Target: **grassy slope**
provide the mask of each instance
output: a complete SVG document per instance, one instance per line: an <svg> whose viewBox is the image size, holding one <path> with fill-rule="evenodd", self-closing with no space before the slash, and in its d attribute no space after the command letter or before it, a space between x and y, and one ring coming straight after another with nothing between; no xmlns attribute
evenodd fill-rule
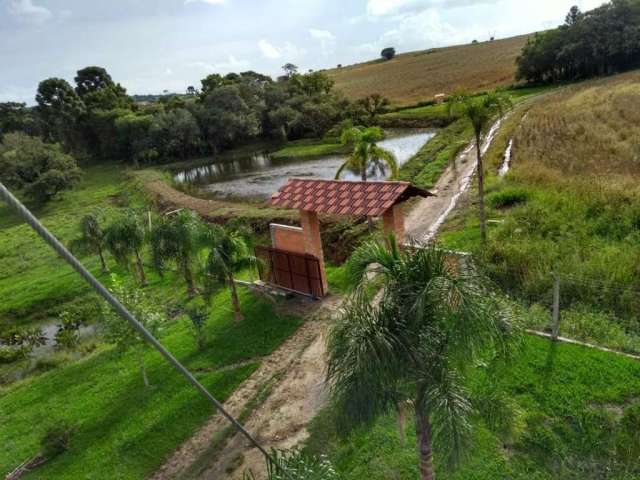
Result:
<svg viewBox="0 0 640 480"><path fill-rule="evenodd" d="M336 82L336 87L352 98L359 98L376 92L388 97L395 106L411 105L426 100L432 100L434 95L444 92L449 93L457 89L463 88L472 91L483 91L514 83L515 61L528 36L521 36L475 45L464 45L399 54L389 62L375 61L327 71Z"/></svg>
<svg viewBox="0 0 640 480"><path fill-rule="evenodd" d="M61 420L68 420L77 426L71 449L26 477L46 479L109 478L138 479L155 470L175 447L191 435L212 412L211 405L153 351L146 354L153 389L144 389L136 358L132 354L119 355L115 349L104 349L85 359L19 383L0 392L0 436L3 446L0 450L0 473L5 473L38 451L40 438L46 429ZM209 337L205 350L197 352L186 318L181 317L171 325L160 340L182 361L197 372L197 376L220 400L224 400L260 363L259 357L270 353L301 323L299 318L275 314L271 304L243 292L241 298L246 318L240 325L235 324L229 306L229 294L225 290L214 298L207 328ZM254 358L255 362L220 372L214 369ZM174 289L173 281L153 286L160 291Z"/></svg>
<svg viewBox="0 0 640 480"><path fill-rule="evenodd" d="M523 300L548 304L551 270L562 276L562 307L586 312L595 317L587 322L581 315L572 315L574 323L564 325L571 333L586 339L612 345L618 348L637 349L640 326L636 318L640 310L637 289L640 279L636 261L640 256L640 191L637 185L640 174L637 140L640 136L640 71L571 86L543 97L530 109L525 120L519 125L523 111L509 121L487 154L488 190L489 217L503 223L492 223L485 257L489 273L502 286ZM470 205L450 222L442 239L453 249L478 250L478 232L475 208ZM514 138L513 170L503 180L495 176L509 138ZM621 339L620 333L627 334L627 340Z"/></svg>
<svg viewBox="0 0 640 480"><path fill-rule="evenodd" d="M492 432L481 419L474 420L475 440L470 456L453 476L445 473L438 461L438 448L435 453L438 477L456 480L492 480L497 478L517 480L586 479L603 479L631 480L640 476L640 439L637 428L640 416L640 363L626 358L575 346L555 345L543 339L527 337L522 350L509 366L473 372L470 383L473 392L496 388L514 402L513 433L504 436ZM307 448L314 453L327 453L344 480L406 478L418 478L414 431L411 427L413 419L407 421L408 442L403 447L398 440L395 418L383 418L371 428L354 432L347 439L340 439L333 430L330 413L326 411L315 420Z"/></svg>
<svg viewBox="0 0 640 480"><path fill-rule="evenodd" d="M282 159L308 157L322 156L327 155L344 153L346 149L344 145L337 143L333 139L332 141L309 139L304 139L295 141L289 142L282 148L272 153L271 156L276 159Z"/></svg>
<svg viewBox="0 0 640 480"><path fill-rule="evenodd" d="M36 234L10 211L6 205L0 205L0 299L0 326L27 320L27 315L35 311L44 317L50 308L57 306L62 301L70 299L87 290L86 286L70 267L66 266ZM78 223L82 216L98 208L108 215L113 215L121 208L116 204L123 199L122 175L120 167L113 165L88 168L79 187L42 207L33 209L34 213L50 231L66 244L77 235ZM100 275L98 259L94 256L83 259L87 267L100 278L107 278Z"/></svg>

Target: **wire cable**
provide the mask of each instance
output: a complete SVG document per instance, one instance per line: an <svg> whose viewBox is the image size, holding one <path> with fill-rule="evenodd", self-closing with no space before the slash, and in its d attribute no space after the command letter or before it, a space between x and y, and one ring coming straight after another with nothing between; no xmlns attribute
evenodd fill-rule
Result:
<svg viewBox="0 0 640 480"><path fill-rule="evenodd" d="M171 354L127 309L124 305L119 302L68 250L60 241L56 239L27 208L0 182L0 197L59 255L103 298L107 301L118 314L125 320L156 350L208 400L244 437L263 454L266 460L276 466L290 480L294 480L293 476L282 467L243 426L239 421L235 419L211 393L196 379L194 375Z"/></svg>

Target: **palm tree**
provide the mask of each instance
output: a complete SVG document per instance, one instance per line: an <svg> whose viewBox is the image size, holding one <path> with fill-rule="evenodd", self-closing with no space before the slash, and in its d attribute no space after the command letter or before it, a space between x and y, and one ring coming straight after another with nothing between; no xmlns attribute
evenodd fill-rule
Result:
<svg viewBox="0 0 640 480"><path fill-rule="evenodd" d="M150 238L154 266L161 274L168 261L175 261L186 282L189 296L193 297L196 293L196 289L193 271L193 263L200 249L202 233L204 228L202 223L195 213L187 210L183 210L169 218L163 218L152 230Z"/></svg>
<svg viewBox="0 0 640 480"><path fill-rule="evenodd" d="M105 236L101 226L102 220L102 216L99 212L95 212L82 217L80 224L80 229L81 235L72 241L70 245L71 250L75 252L85 252L98 254L100 260L103 273L108 273L109 269L104 258Z"/></svg>
<svg viewBox="0 0 640 480"><path fill-rule="evenodd" d="M482 135L496 116L502 116L507 108L511 106L512 102L508 96L500 92L494 92L488 94L475 97L465 93L460 93L453 96L449 103L449 110L450 114L454 112L470 121L473 127L475 137L477 161L477 169L479 204L480 231L482 243L486 242L486 220L484 202L484 169L482 159L481 139Z"/></svg>
<svg viewBox="0 0 640 480"><path fill-rule="evenodd" d="M234 276L240 271L256 264L256 259L250 252L248 244L240 230L214 225L209 227L206 237L208 238L207 246L210 250L206 260L203 273L204 275L205 295L210 296L214 289L220 285L229 286L231 293L231 299L236 321L240 321L243 319Z"/></svg>
<svg viewBox="0 0 640 480"><path fill-rule="evenodd" d="M358 286L348 300L340 318L330 332L327 345L330 394L340 429L348 431L356 426L372 422L379 416L394 412L401 415L405 406L410 405L414 411L420 474L423 480L434 479L432 456L434 443L446 463L453 466L464 451L469 438L472 407L464 385L464 371L490 350L505 352L510 330L509 322L500 316L492 298L473 274L455 273L449 265L444 253L434 247L400 250L392 235L387 244L369 241L357 250L348 265L351 278ZM373 301L371 297L371 282L382 282L383 288ZM373 271L377 279L367 273Z"/></svg>
<svg viewBox="0 0 640 480"><path fill-rule="evenodd" d="M128 268L132 255L138 272L140 283L143 287L148 284L141 257L141 250L145 241L145 232L141 221L134 212L129 211L124 215L112 222L105 231L105 243L108 249L118 263Z"/></svg>
<svg viewBox="0 0 640 480"><path fill-rule="evenodd" d="M344 163L341 165L336 173L335 180L339 179L345 169L359 173L362 180L367 182L368 172L378 170L383 172L388 168L391 173L390 178L396 178L398 175L398 166L394 154L376 144L384 138L383 130L378 127L370 127L366 128L358 127L352 127L344 130L341 136L341 141L343 145L349 145L353 146L353 151Z"/></svg>

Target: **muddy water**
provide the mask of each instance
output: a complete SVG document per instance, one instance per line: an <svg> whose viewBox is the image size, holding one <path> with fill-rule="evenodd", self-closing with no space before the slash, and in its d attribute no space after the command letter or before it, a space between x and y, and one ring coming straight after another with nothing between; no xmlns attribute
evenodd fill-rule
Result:
<svg viewBox="0 0 640 480"><path fill-rule="evenodd" d="M180 183L188 183L199 186L204 192L221 197L234 197L267 198L292 177L308 177L330 179L334 178L336 171L346 158L342 155L334 155L314 158L309 160L297 159L274 159L269 154L260 152L226 161L217 162L195 168L175 172L174 180ZM409 132L397 132L378 144L394 153L400 166L406 162L428 141L435 135L434 131L413 131ZM387 178L388 172L375 169L368 178L380 180ZM341 179L356 180L360 177L351 172L345 172Z"/></svg>

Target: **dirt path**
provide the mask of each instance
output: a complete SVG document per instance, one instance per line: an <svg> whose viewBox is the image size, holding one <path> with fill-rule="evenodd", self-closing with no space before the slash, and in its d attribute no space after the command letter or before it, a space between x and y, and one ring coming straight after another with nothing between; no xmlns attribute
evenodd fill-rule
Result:
<svg viewBox="0 0 640 480"><path fill-rule="evenodd" d="M430 241L436 236L439 229L446 219L456 206L460 198L470 187L473 180L477 162L475 144L475 140L465 148L457 157L454 164L447 167L432 190L437 196L420 199L406 217L405 224L407 239L422 242ZM482 142L481 150L484 155L488 149L504 120L500 120L493 125Z"/></svg>
<svg viewBox="0 0 640 480"><path fill-rule="evenodd" d="M306 307L299 313L307 315L309 319L271 355L265 358L259 368L240 386L223 405L234 417L242 419L251 408L252 403L259 402L261 395L268 395L265 404L257 409L244 424L249 431L268 447L277 446L287 447L304 438L303 428L315 414L322 400L324 337L329 322L327 317L336 310L340 301L339 297L329 297L320 303L312 305L313 311ZM227 473L219 474L214 472L232 470L230 462L237 461L237 453L247 448L240 437L234 436L227 442L228 421L219 414L214 414L199 431L177 449L161 468L150 478L157 480L192 478L230 478ZM250 451L246 454L248 465L262 467L262 458ZM264 387L275 383L274 391L265 392ZM220 452L220 446L226 441L225 447ZM287 440L286 444L279 443L283 438ZM278 418L278 423L269 423ZM282 424L282 431L278 430Z"/></svg>

